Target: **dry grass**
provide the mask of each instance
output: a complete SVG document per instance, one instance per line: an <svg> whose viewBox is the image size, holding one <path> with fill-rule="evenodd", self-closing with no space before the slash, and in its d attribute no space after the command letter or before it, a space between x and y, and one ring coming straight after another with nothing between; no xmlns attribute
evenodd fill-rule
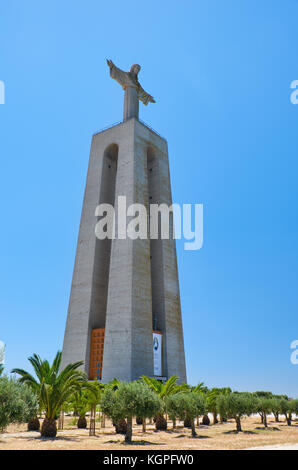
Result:
<svg viewBox="0 0 298 470"><path fill-rule="evenodd" d="M78 430L75 426L70 424L71 419L66 417L63 431L58 431L57 439L48 439L40 438L40 433L26 433L26 425L10 426L4 435L0 435L0 449L22 449L43 450L78 449L82 450L93 449L99 450L132 449L157 449L178 449L182 450L193 449L225 449L241 449L266 445L298 443L298 420L293 421L291 428L285 422L275 423L273 419L268 420L269 427L266 431L261 424L259 418L255 416L243 419L242 427L243 433L235 433L235 421L208 426L197 427L198 438L193 439L189 429L183 428L182 423L178 423L177 428L173 431L171 421L166 432L156 432L153 425L147 425L147 432L142 434L142 426L133 425L133 445L124 445L124 436L115 434L114 428L108 420L103 430L97 422L96 436L90 438L87 430Z"/></svg>

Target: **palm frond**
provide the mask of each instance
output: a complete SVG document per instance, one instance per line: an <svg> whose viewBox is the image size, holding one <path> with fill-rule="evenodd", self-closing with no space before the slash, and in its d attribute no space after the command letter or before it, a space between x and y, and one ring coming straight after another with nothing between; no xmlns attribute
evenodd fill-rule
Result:
<svg viewBox="0 0 298 470"><path fill-rule="evenodd" d="M141 377L142 381L148 385L153 391L159 394L161 393L162 387L162 383L155 379L155 378L142 375Z"/></svg>
<svg viewBox="0 0 298 470"><path fill-rule="evenodd" d="M161 392L161 398L168 396L175 393L175 389L177 389L177 381L179 377L176 375L172 375L163 386Z"/></svg>

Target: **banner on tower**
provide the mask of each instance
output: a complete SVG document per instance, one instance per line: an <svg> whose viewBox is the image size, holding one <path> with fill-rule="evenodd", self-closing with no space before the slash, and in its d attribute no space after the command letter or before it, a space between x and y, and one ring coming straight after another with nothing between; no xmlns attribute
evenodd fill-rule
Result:
<svg viewBox="0 0 298 470"><path fill-rule="evenodd" d="M154 376L158 376L161 377L162 375L162 334L159 332L153 332L153 351L154 371Z"/></svg>

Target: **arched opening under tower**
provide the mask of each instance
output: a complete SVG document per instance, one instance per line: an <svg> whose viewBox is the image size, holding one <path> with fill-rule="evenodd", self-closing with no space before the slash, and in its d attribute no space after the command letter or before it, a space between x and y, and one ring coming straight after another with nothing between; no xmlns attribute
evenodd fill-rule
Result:
<svg viewBox="0 0 298 470"><path fill-rule="evenodd" d="M109 273L112 239L106 238L102 240L96 239L94 263L91 300L90 313L89 333L90 348L89 379L101 378L102 370L104 339L108 291ZM105 149L102 160L102 168L100 186L101 189L98 204L111 204L114 208L115 200L115 191L118 157L118 145L113 143Z"/></svg>

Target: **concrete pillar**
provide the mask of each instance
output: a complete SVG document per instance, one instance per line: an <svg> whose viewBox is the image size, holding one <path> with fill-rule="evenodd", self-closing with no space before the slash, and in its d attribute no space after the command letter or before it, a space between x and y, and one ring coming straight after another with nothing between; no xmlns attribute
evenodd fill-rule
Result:
<svg viewBox="0 0 298 470"><path fill-rule="evenodd" d="M179 375L181 381L186 381L185 363L175 240L126 239L98 240L95 235L95 208L101 202L117 203L119 196L126 196L127 205L141 203L148 207L150 203L165 203L170 206L172 202L168 158L167 142L136 119L133 118L93 136L77 249L62 356L62 366L83 359L85 372L89 373L90 339L92 328L105 328L102 382L107 382L115 378L128 381L138 379L142 374L153 376L153 353L152 336L154 316L163 335L163 376Z"/></svg>
<svg viewBox="0 0 298 470"><path fill-rule="evenodd" d="M138 92L136 87L128 87L125 89L124 98L124 109L123 120L125 121L131 118L135 118L138 119L139 115L139 105Z"/></svg>

